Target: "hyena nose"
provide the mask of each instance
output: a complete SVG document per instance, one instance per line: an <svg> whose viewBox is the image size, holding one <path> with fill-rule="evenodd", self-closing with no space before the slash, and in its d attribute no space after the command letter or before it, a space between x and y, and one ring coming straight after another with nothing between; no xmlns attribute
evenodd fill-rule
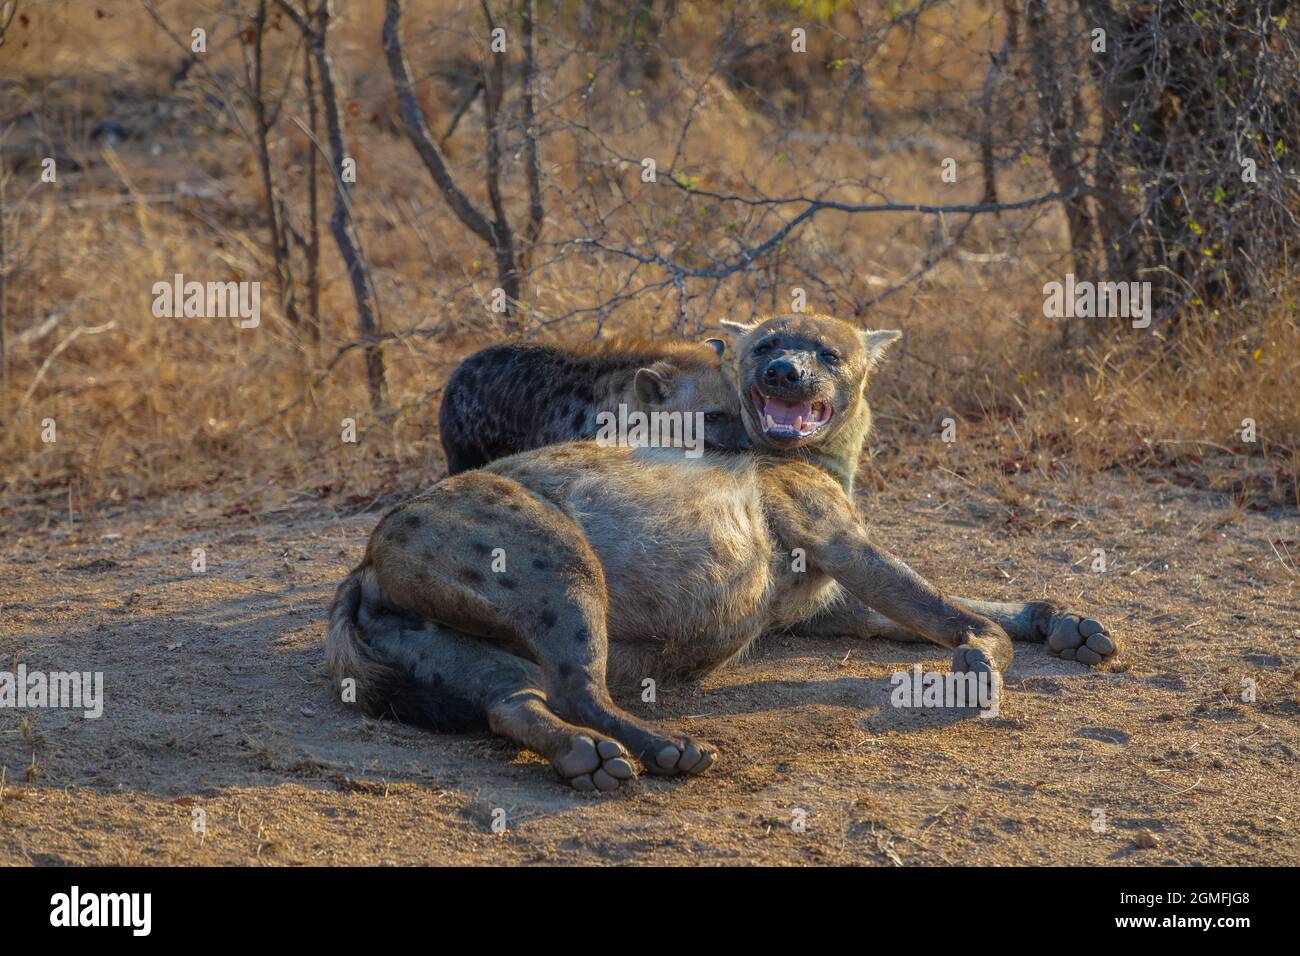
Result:
<svg viewBox="0 0 1300 956"><path fill-rule="evenodd" d="M803 371L793 363L787 360L782 359L771 362L764 372L764 380L773 384L787 383L792 384L797 384L803 379Z"/></svg>

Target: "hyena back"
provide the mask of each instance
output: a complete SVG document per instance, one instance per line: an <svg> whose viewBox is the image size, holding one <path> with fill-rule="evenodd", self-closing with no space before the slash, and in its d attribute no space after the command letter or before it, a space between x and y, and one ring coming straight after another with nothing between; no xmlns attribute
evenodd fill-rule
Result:
<svg viewBox="0 0 1300 956"><path fill-rule="evenodd" d="M505 344L489 347L468 357L452 374L445 389L439 414L441 438L451 476L515 453L597 435L597 416L603 412L618 413L620 404L629 412L703 414L703 446L711 450L736 451L748 447L737 391L721 360L726 345L716 338L705 343L608 341L583 347Z"/></svg>

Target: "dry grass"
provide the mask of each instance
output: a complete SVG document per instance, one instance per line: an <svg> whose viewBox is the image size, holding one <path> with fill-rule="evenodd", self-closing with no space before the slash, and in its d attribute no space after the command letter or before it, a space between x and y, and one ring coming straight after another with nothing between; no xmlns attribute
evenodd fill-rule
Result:
<svg viewBox="0 0 1300 956"><path fill-rule="evenodd" d="M136 4L110 4L26 4L30 24L13 32L0 57L40 106L39 121L18 120L5 132L9 374L0 457L5 462L0 515L92 520L96 511L133 497L208 486L252 508L268 483L312 495L364 496L434 478L442 467L435 426L438 389L460 357L507 332L483 304L494 281L484 268L485 250L447 213L406 141L394 132L391 87L378 50L379 2L352 3L333 35L359 174L356 207L390 333L420 332L387 346L392 411L379 419L369 413L360 350L336 353L354 340L352 304L341 265L325 240L322 355L310 355L279 315L271 289L255 161L228 121L194 86L172 90L167 79L180 57ZM1062 350L1060 325L1042 317L1042 283L1069 270L1061 216L1053 209L972 224L957 253L861 319L871 326L904 328L904 348L874 386L879 421L877 478L938 466L1015 494L1014 475L1027 469L1075 479L1107 469L1161 469L1158 478L1230 492L1243 506L1298 505L1300 333L1291 302L1244 316L1190 315L1176 338L1118 329L1082 348ZM780 142L774 121L705 71L658 81L623 77L602 52L575 50L546 82L556 115L590 124L625 158L664 154L682 128L685 88L708 93L693 121L687 170L707 188L728 191L749 184L772 195L817 191L851 177L898 201L976 201L978 177L941 185L935 172L941 155L971 161L972 146L941 121L928 131L928 146L904 141L917 109L980 83L991 14L965 1L926 15L916 38L893 33L872 68L879 123L900 135L866 150L850 136ZM827 215L806 226L794 244L801 261L827 261L834 294L809 290L819 308L868 298L918 268L934 225L908 217ZM545 141L544 160L559 194L604 205L611 237L631 242L648 219L704 247L724 241L727 225L716 208L667 188L654 203L614 203L638 188L635 163L590 163L591 140L568 130ZM597 327L590 314L561 318L616 291L625 265L552 248L529 279L527 336L556 339L590 337ZM152 318L151 286L177 272L205 280L264 279L262 327L241 331L233 321ZM409 13L404 31L433 127L450 119L445 88L428 78L428 64L469 56L483 30L472 9L439 2ZM775 292L791 284L778 276L756 307L752 283L725 283L711 300L690 306L700 327L786 304ZM670 335L678 305L669 285L611 314L603 331ZM468 119L448 148L459 176L482 202L480 128ZM671 42L708 47L718 27L688 5L671 27ZM299 197L308 141L294 132L277 144L275 160ZM1003 190L1008 201L1046 190L1046 170L1031 162ZM110 147L88 133L104 117L127 122L147 134ZM212 3L160 3L159 10L177 25L207 21ZM571 208L552 195L548 208L548 239L570 235ZM835 100L824 96L802 122L804 132L831 128ZM38 184L38 161L52 142L61 166L57 185ZM239 53L225 45L207 62L230 76ZM356 418L363 439L354 446L339 441L341 419ZM1244 445L1235 435L1245 417L1256 420L1261 441ZM872 189L846 187L835 194L851 202L879 198ZM521 209L522 182L508 170L507 202ZM958 420L957 444L939 441L940 421ZM45 419L58 423L55 444L40 439ZM274 41L289 56L287 30Z"/></svg>

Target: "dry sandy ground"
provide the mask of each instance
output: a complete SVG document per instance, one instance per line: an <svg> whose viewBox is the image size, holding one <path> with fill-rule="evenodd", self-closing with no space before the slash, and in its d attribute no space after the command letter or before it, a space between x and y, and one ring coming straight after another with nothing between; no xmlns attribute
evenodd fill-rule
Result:
<svg viewBox="0 0 1300 956"><path fill-rule="evenodd" d="M1030 475L1014 479L1027 497L1014 509L950 474L862 495L862 507L882 541L947 590L994 598L1054 597L1101 617L1124 642L1122 663L1102 674L1050 657L1040 645L1019 645L999 718L898 710L889 703L889 675L917 663L945 670L948 654L927 646L778 638L698 688L660 689L658 704L631 707L718 744L723 758L710 774L691 780L642 779L614 796L580 795L559 784L542 760L489 736L442 736L360 717L335 702L321 664L322 620L332 589L357 559L378 513L289 500L251 512L196 495L124 510L93 525L6 532L0 553L0 669L103 670L107 702L101 720L57 710L0 710L0 864L410 864L483 863L834 864L1300 864L1300 614L1295 569L1277 555L1300 554L1295 511L1243 512L1208 493L1168 484L1109 479L1064 492ZM189 570L194 547L207 548L207 573ZM1107 574L1088 568L1095 547L1108 551ZM1257 702L1240 701L1243 677L1257 681ZM1135 846L1143 827L1158 836L1154 849ZM1105 832L1094 832L1095 809L1105 811Z"/></svg>

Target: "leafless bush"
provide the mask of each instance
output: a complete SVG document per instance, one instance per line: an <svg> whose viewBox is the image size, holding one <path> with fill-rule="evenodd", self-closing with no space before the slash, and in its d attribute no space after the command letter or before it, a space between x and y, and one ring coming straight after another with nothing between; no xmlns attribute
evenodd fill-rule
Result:
<svg viewBox="0 0 1300 956"><path fill-rule="evenodd" d="M1165 462L1188 436L1238 450L1231 428L1249 414L1282 450L1297 432L1293 397L1295 260L1300 73L1288 3L1086 0L641 0L535 4L532 0L149 0L103 7L56 1L23 7L6 28L0 84L0 364L9 379L1 454L22 465L4 487L56 487L126 474L124 488L174 487L197 467L237 467L298 485L390 484L399 467L436 474L436 435L425 417L450 369L469 351L495 339L694 335L727 319L804 306L906 331L897 361L883 372L879 420L916 438L931 433L941 411L997 431L1001 461L1069 453L1098 467ZM260 279L276 291L255 334L201 321L145 321L151 283L181 271L215 279ZM1070 271L1082 279L1152 282L1159 311L1147 333L1124 321L1048 319L1042 288ZM386 440L339 452L338 422L348 416ZM83 423L49 448L36 436L45 416ZM319 202L330 201L332 248L319 242ZM189 50L190 29L209 28L207 53ZM47 158L58 158L58 187L38 178ZM356 159L357 182L341 177L343 160Z"/></svg>
<svg viewBox="0 0 1300 956"><path fill-rule="evenodd" d="M1031 0L1026 5L1038 52L1045 61L1037 85L1057 185L1087 200L1072 208L1070 226L1080 272L1137 275L1154 283L1158 304L1168 318L1188 303L1240 307L1244 301L1273 299L1296 256L1299 233L1300 175L1294 132L1300 125L1300 53L1286 19L1293 3L1253 0L1207 4L1181 0L1135 3L1081 0L1073 7ZM1068 104L1059 91L1072 90Z"/></svg>

